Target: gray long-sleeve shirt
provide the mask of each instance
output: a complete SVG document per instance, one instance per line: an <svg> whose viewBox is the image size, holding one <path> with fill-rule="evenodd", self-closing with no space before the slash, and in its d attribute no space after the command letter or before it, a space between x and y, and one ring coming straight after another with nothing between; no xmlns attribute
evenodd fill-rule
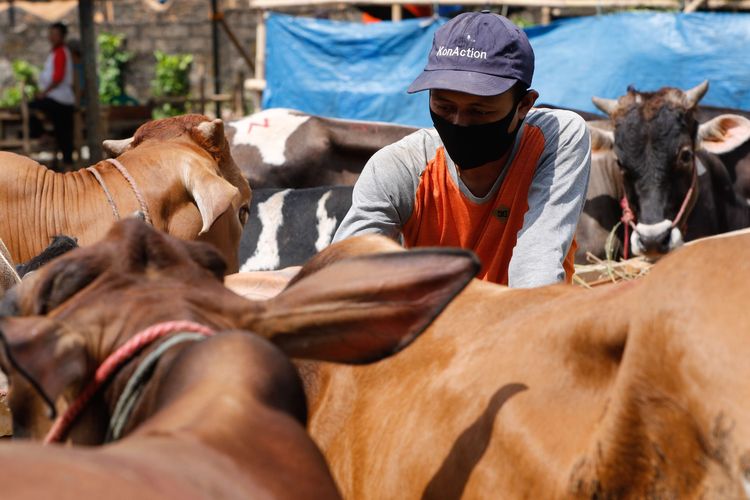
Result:
<svg viewBox="0 0 750 500"><path fill-rule="evenodd" d="M534 287L562 281L565 277L563 262L570 248L585 199L590 168L590 138L585 122L578 114L563 110L531 109L522 127L534 126L540 130L544 138L544 147L538 161L528 193L528 208L512 254L508 269L508 282L511 287ZM357 234L378 233L397 239L412 214L420 178L442 144L435 129L422 129L377 152L366 165L354 188L351 208L334 237L335 242ZM475 197L458 176L454 162L446 155L446 167L453 183L459 188L467 203L480 204L491 202L501 188L507 169L517 156L526 154L520 147L524 133L521 129L509 159L495 184L484 197Z"/></svg>

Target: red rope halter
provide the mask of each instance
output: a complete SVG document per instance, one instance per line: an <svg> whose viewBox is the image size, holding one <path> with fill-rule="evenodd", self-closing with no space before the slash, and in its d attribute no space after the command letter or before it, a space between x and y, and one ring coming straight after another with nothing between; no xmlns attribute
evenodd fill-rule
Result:
<svg viewBox="0 0 750 500"><path fill-rule="evenodd" d="M90 400L103 385L107 383L120 367L142 349L157 340L167 335L178 332L192 332L212 337L216 332L209 327L190 321L170 321L154 325L138 333L106 358L96 370L94 377L64 413L58 417L44 439L44 444L60 442L64 439L72 424L86 406Z"/></svg>
<svg viewBox="0 0 750 500"><path fill-rule="evenodd" d="M624 194L620 202L622 213L620 220L623 224L624 227L623 258L627 260L629 256L630 232L631 227L635 231L635 221L636 219L634 213L630 207L627 197L628 196Z"/></svg>

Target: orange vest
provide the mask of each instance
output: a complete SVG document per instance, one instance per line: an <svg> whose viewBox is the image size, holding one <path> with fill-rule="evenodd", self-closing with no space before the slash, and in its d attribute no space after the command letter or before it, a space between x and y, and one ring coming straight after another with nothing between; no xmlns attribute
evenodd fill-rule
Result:
<svg viewBox="0 0 750 500"><path fill-rule="evenodd" d="M522 229L524 216L528 209L528 194L538 162L545 146L543 134L538 127L526 125L518 151L524 152L515 156L500 187L492 200L477 204L465 196L450 176L446 162L444 148L439 148L422 175L417 189L413 212L402 230L405 246L450 246L468 249L476 253L482 264L478 278L504 285L508 285L508 268L517 239L518 232ZM574 240L563 264L567 282L571 282L574 271L573 261L577 244Z"/></svg>

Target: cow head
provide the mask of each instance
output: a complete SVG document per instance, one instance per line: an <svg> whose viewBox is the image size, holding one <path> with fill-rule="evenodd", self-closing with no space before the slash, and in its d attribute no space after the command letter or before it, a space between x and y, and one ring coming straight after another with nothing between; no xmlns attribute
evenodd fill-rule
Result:
<svg viewBox="0 0 750 500"><path fill-rule="evenodd" d="M185 160L181 176L186 188L191 194L200 212L202 223L198 239L210 242L221 248L230 260L230 270L235 270L232 255L236 254L242 228L247 221L251 196L250 186L233 159L225 134L223 121L219 119L212 120L202 115L192 114L151 121L139 127L133 137L121 140L105 140L102 147L109 156L116 157L137 149L152 146L160 147L166 142L181 144L186 147L196 149L218 166L218 171L214 172L215 167L206 167L200 162L188 161L188 155L182 155ZM237 242L228 248L227 242ZM215 174L228 182L224 184Z"/></svg>
<svg viewBox="0 0 750 500"><path fill-rule="evenodd" d="M597 151L610 150L615 156L620 167L627 200L638 222L630 240L634 254L657 255L664 254L682 244L687 220L698 193L696 183L699 166L696 154L701 149L718 154L732 150L750 137L750 121L737 115L723 115L701 125L696 118L696 107L709 88L707 80L686 92L676 88L665 87L656 92L639 92L631 87L625 95L616 100L593 97L593 103L610 117L611 127L603 127L595 122L589 124L592 136L592 150Z"/></svg>
<svg viewBox="0 0 750 500"><path fill-rule="evenodd" d="M134 218L116 222L105 239L96 244L71 251L39 270L12 290L0 304L0 336L4 349L0 349L0 366L10 380L8 401L14 416L14 435L41 438L51 426L49 409L63 412L91 378L97 366L111 353L138 332L155 323L179 319L196 321L218 330L242 329L263 336L294 357L340 362L360 363L373 361L395 353L413 341L478 271L478 262L466 252L443 249L388 253L341 260L309 274L269 301L252 302L237 296L222 285L225 263L212 245L173 238ZM118 372L108 389L91 403L68 436L75 442L91 444L103 441L106 423L116 402L117 395L138 363L134 361Z"/></svg>

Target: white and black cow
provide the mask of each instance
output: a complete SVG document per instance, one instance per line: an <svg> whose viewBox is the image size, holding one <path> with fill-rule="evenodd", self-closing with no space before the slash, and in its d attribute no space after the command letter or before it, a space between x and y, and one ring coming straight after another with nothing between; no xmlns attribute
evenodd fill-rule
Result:
<svg viewBox="0 0 750 500"><path fill-rule="evenodd" d="M325 118L283 108L271 108L229 123L225 129L233 158L253 188L300 188L333 185L353 185L367 161L376 151L414 132L416 128L385 123Z"/></svg>
<svg viewBox="0 0 750 500"><path fill-rule="evenodd" d="M750 208L744 194L745 173L743 163L749 158L750 120L739 114L721 114L703 123L698 120L698 103L709 87L705 82L687 91L666 87L654 92L640 92L632 88L618 100L593 98L594 103L610 117L607 122L589 122L592 138L592 181L577 236L580 256L587 250L599 255L603 253L602 242L621 214L621 199L631 209L635 218L629 242L633 253L657 256L668 252L686 241L750 226Z"/></svg>
<svg viewBox="0 0 750 500"><path fill-rule="evenodd" d="M302 189L254 189L248 221L245 226L241 237L239 254L240 272L275 270L303 264L311 257L330 244L336 230L351 206L352 200L352 186L328 186Z"/></svg>

